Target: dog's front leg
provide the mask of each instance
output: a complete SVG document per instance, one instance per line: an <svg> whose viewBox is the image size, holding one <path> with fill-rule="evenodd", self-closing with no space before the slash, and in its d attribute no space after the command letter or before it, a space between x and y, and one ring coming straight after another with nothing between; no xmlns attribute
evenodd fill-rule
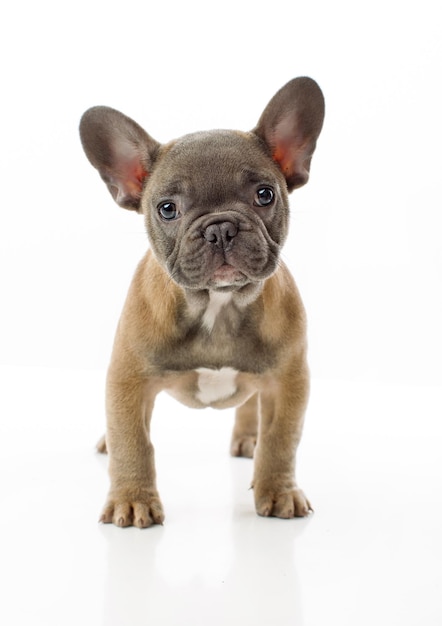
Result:
<svg viewBox="0 0 442 626"><path fill-rule="evenodd" d="M260 394L260 420L257 446L255 452L255 462L253 486L256 510L260 516L274 516L282 518L304 517L312 510L311 505L295 481L295 468L296 450L300 440L308 394L309 384L307 365L300 366L296 363Z"/></svg>
<svg viewBox="0 0 442 626"><path fill-rule="evenodd" d="M111 483L109 494L100 521L107 523L113 523L121 527L133 525L141 528L163 523L164 518L163 510L156 486L156 476L154 460L154 451L150 438L150 421L156 392L150 383L140 378L122 378L110 370L107 382L107 425L106 442L109 455L109 472Z"/></svg>

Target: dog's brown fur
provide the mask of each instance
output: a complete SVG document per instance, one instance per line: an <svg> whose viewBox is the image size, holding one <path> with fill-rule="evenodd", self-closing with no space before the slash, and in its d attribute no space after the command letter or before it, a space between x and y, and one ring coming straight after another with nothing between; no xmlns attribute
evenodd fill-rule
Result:
<svg viewBox="0 0 442 626"><path fill-rule="evenodd" d="M111 108L95 107L84 114L80 128L85 153L103 177L118 205L144 213L151 248L137 268L118 326L107 381L107 432L98 449L109 452L111 488L100 520L126 526L146 527L163 521L164 515L156 487L154 452L149 433L151 416L156 395L164 389L189 407L237 408L230 453L254 458L253 487L257 514L287 518L307 515L312 507L294 480L296 448L300 440L309 385L306 357L306 324L303 305L291 275L278 256L288 231L288 192L307 181L311 157L322 126L324 103L319 87L310 78L292 80L273 97L253 132L215 131L192 134L162 147L134 122ZM272 189L273 201L262 206L259 191Z"/></svg>

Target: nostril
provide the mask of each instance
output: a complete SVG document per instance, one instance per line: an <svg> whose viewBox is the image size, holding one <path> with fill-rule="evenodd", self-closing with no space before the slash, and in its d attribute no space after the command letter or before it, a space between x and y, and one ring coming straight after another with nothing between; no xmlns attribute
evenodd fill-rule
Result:
<svg viewBox="0 0 442 626"><path fill-rule="evenodd" d="M230 242L233 238L237 235L238 229L236 225L230 222L225 222L220 225L220 227L221 233L224 241Z"/></svg>
<svg viewBox="0 0 442 626"><path fill-rule="evenodd" d="M203 236L208 242L216 244L217 243L221 240L221 233L220 228L218 224L212 224L206 228L203 233Z"/></svg>

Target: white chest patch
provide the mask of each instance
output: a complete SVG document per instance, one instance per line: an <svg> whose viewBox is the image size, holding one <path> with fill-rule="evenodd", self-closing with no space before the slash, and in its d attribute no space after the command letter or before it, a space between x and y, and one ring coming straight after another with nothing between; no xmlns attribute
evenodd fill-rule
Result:
<svg viewBox="0 0 442 626"><path fill-rule="evenodd" d="M214 326L216 319L222 308L224 306L229 303L232 297L232 294L228 292L227 293L211 291L209 293L209 303L203 317L202 324L210 333Z"/></svg>
<svg viewBox="0 0 442 626"><path fill-rule="evenodd" d="M225 367L218 370L203 368L199 368L196 370L198 374L198 392L196 396L199 401L206 405L222 400L227 399L233 395L237 390L236 377L238 373L235 369L229 367Z"/></svg>

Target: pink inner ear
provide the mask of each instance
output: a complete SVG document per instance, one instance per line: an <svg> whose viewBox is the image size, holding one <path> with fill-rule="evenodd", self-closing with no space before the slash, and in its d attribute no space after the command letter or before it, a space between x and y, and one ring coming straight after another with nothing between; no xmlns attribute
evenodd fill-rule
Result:
<svg viewBox="0 0 442 626"><path fill-rule="evenodd" d="M144 168L139 159L136 157L128 161L124 165L124 177L132 188L138 192L141 192L144 180L148 173Z"/></svg>
<svg viewBox="0 0 442 626"><path fill-rule="evenodd" d="M142 189L144 180L148 174L137 156L133 158L125 160L120 166L117 177L117 182L118 192L116 200L119 203L125 202L128 198L133 199L139 199Z"/></svg>
<svg viewBox="0 0 442 626"><path fill-rule="evenodd" d="M296 128L288 119L284 119L276 128L273 137L273 144L272 157L278 164L285 177L290 188L294 188L303 184L308 180L308 171L305 166L305 159L307 158L308 146L308 141L300 134L296 132Z"/></svg>
<svg viewBox="0 0 442 626"><path fill-rule="evenodd" d="M273 145L273 151L272 155L274 160L278 163L283 173L290 176L294 174L297 165L296 162L299 158L299 152L302 148L303 138L297 133L297 121L296 116L287 116L282 118L276 126L272 135L271 145Z"/></svg>
<svg viewBox="0 0 442 626"><path fill-rule="evenodd" d="M293 150L288 142L280 142L275 148L272 154L272 158L278 163L283 173L287 175L293 173L295 159L294 157Z"/></svg>

